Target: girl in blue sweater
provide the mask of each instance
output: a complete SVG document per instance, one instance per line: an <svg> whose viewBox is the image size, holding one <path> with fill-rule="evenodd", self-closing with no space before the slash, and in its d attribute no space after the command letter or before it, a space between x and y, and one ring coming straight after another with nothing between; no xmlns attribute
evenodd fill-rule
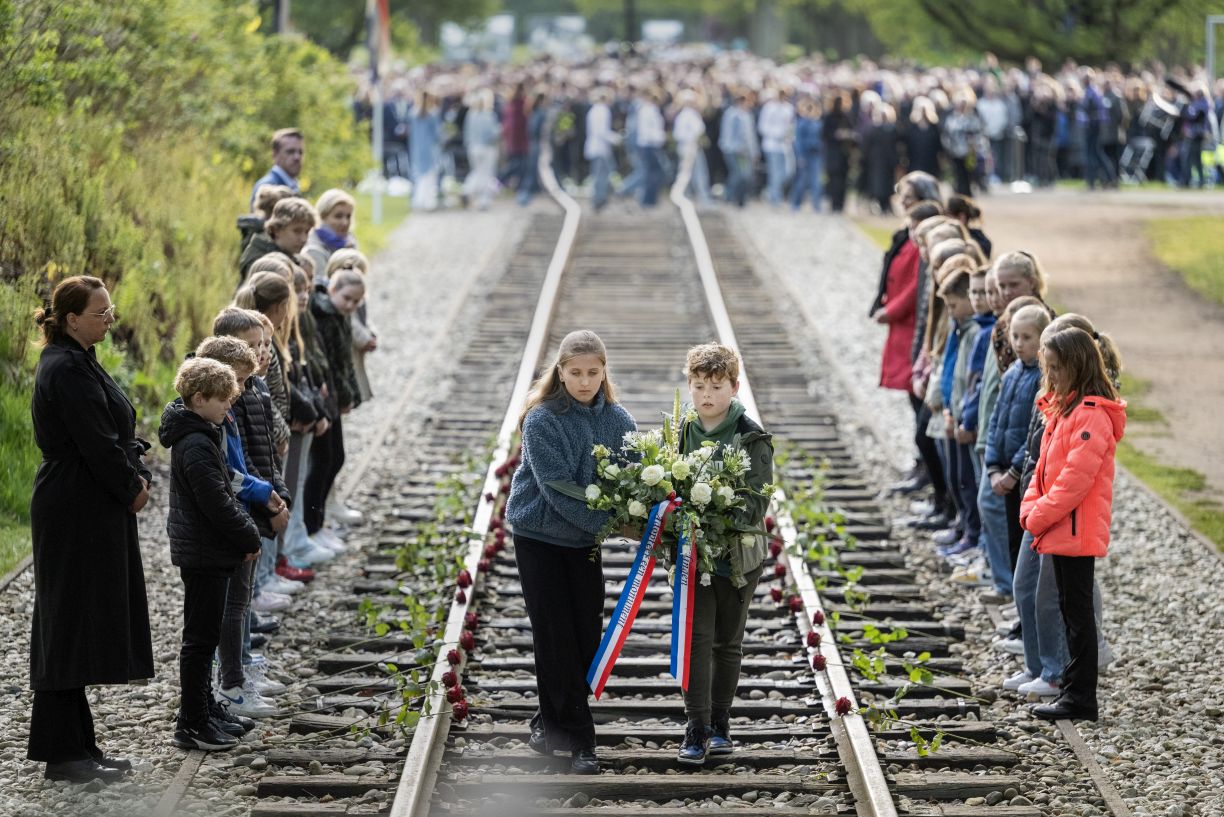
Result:
<svg viewBox="0 0 1224 817"><path fill-rule="evenodd" d="M608 519L607 513L589 510L584 501L568 497L547 486L553 480L587 486L595 481L596 473L592 449L597 443L618 451L626 433L636 429L634 418L616 402L616 391L608 376L606 349L597 335L584 329L565 336L555 361L532 386L521 420L521 461L513 480L505 516L511 527L525 606L532 626L539 708L531 722L530 747L544 754L569 750L573 774L598 774L594 725L588 702L587 670L598 648L603 626L604 582L596 535Z"/></svg>

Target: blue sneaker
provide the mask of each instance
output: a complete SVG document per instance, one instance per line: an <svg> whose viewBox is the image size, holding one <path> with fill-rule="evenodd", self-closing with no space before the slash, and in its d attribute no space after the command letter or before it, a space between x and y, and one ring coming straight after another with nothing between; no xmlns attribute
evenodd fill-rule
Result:
<svg viewBox="0 0 1224 817"><path fill-rule="evenodd" d="M977 549L978 544L970 540L967 537L945 547L941 547L937 548L937 553L944 558L949 558Z"/></svg>
<svg viewBox="0 0 1224 817"><path fill-rule="evenodd" d="M691 765L703 765L707 755L707 749L710 738L710 730L706 725L697 720L691 720L687 723L684 739L678 751L677 760L681 763Z"/></svg>
<svg viewBox="0 0 1224 817"><path fill-rule="evenodd" d="M707 752L708 756L723 756L733 754L734 746L729 734L729 713L724 711L715 711L712 716L712 721L710 729L711 734L708 743Z"/></svg>

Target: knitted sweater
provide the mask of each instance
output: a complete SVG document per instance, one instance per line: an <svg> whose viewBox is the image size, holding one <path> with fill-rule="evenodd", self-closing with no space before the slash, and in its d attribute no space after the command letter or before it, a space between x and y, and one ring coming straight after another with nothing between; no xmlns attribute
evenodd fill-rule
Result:
<svg viewBox="0 0 1224 817"><path fill-rule="evenodd" d="M617 451L622 446L624 434L637 429L634 419L620 404L608 404L601 391L592 406L585 406L564 395L536 406L526 416L523 424L521 462L514 475L505 517L516 534L552 544L570 547L590 547L595 544L595 536L608 520L608 513L589 509L584 501L566 496L547 486L552 481L570 482L582 486L594 483L596 475L592 449L597 443Z"/></svg>

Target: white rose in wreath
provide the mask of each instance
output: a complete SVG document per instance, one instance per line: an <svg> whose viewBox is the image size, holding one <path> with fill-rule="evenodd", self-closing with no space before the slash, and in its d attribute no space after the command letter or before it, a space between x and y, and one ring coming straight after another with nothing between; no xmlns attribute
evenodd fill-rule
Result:
<svg viewBox="0 0 1224 817"><path fill-rule="evenodd" d="M730 486L723 486L718 489L718 496L722 498L727 503L732 502L735 498L735 492Z"/></svg>
<svg viewBox="0 0 1224 817"><path fill-rule="evenodd" d="M588 502L596 501L601 495L601 489L596 485L592 484L587 486L585 490L585 495Z"/></svg>
<svg viewBox="0 0 1224 817"><path fill-rule="evenodd" d="M683 480L687 478L691 472L689 464L685 460L679 459L672 464L672 475L677 480Z"/></svg>
<svg viewBox="0 0 1224 817"><path fill-rule="evenodd" d="M637 500L631 500L628 506L628 512L630 516L645 518L648 513L646 505Z"/></svg>
<svg viewBox="0 0 1224 817"><path fill-rule="evenodd" d="M607 477L611 478L615 478L620 474L620 469L618 465L614 464L609 464L604 470Z"/></svg>
<svg viewBox="0 0 1224 817"><path fill-rule="evenodd" d="M653 487L663 480L665 473L664 468L659 465L651 465L641 470L641 479L647 485Z"/></svg>
<svg viewBox="0 0 1224 817"><path fill-rule="evenodd" d="M690 495L691 500L699 506L704 506L708 504L713 497L713 491L710 485L704 482L698 482L692 487Z"/></svg>

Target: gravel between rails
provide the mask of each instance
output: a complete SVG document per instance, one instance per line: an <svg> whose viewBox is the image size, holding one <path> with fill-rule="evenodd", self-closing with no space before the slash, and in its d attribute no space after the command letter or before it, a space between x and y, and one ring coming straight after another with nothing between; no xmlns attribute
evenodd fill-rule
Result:
<svg viewBox="0 0 1224 817"><path fill-rule="evenodd" d="M42 765L24 759L29 720L28 657L33 585L32 570L21 574L0 597L0 635L4 640L4 668L0 677L0 814L14 817L136 815L150 814L186 755L169 742L178 702L177 662L183 599L176 569L170 564L164 526L167 509L166 468L162 466L148 507L141 515L141 539L157 675L146 685L89 689L100 745L110 754L138 759L136 773L119 784L74 786L42 779ZM495 280L528 221L528 211L507 204L484 212L449 212L413 216L394 233L387 248L372 260L370 315L379 332L380 348L366 360L376 398L356 411L345 428L349 463L357 462L370 445L389 443L388 429L409 434L435 401L445 397L449 350L470 331L470 313L479 305L483 284ZM333 622L327 598L346 591L344 580L354 577L358 556L350 553L330 564L318 580L283 617L284 625L268 654L283 681L293 681L291 667L314 632ZM233 760L259 748L258 737L247 737L248 743L230 752L207 757L180 811L234 817L248 813L258 774ZM404 389L412 380L422 384L420 398L408 400L406 413L395 417ZM454 332L442 332L445 317L457 317ZM356 485L352 502L362 507L361 485ZM458 301L470 292L467 304Z"/></svg>
<svg viewBox="0 0 1224 817"><path fill-rule="evenodd" d="M1224 669L1217 657L1224 616L1219 589L1224 581L1224 562L1128 473L1119 473L1115 488L1113 540L1109 558L1098 561L1098 576L1105 599L1105 630L1119 658L1100 679L1101 721L1079 724L1081 734L1134 815L1146 817L1213 817L1224 813ZM881 486L893 481L912 456L912 415L902 394L876 388L885 330L867 320L867 309L876 290L882 253L845 218L797 214L757 206L734 213L732 223L767 279L776 282L775 297L792 303L791 309L817 323L809 332L814 357L825 357L820 367L828 374L815 385L841 408L843 427L859 431L849 437L859 459ZM931 581L932 597L946 600L945 616L969 626L964 657L974 673L979 696L999 698L982 716L998 721L1012 736L999 745L1026 754L1019 772L1027 782L1028 796L1051 815L1094 815L1109 813L1057 730L1029 716L1011 694L998 691L1001 679L1019 669L1019 663L989 649L993 626L973 590L947 582L947 572L927 541L898 530L895 534L907 542L915 566ZM887 500L885 505L896 518L907 514L907 500Z"/></svg>

